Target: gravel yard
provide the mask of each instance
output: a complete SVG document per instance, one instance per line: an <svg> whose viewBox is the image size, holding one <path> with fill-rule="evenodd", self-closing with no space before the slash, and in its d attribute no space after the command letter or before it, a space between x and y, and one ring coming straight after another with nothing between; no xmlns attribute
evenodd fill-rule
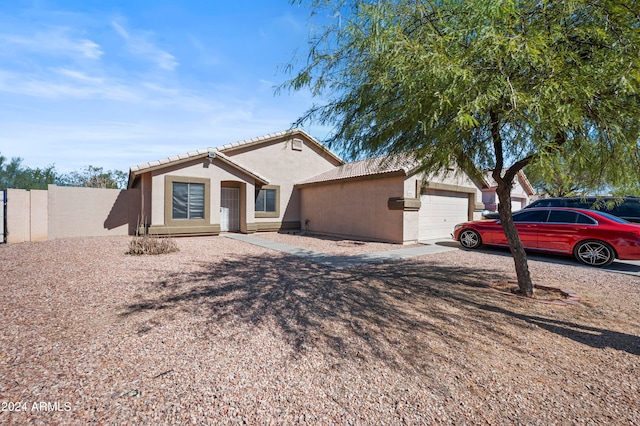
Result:
<svg viewBox="0 0 640 426"><path fill-rule="evenodd" d="M166 255L134 257L126 254L129 237L70 239L0 246L0 424L429 424L640 424L640 278L580 266L531 261L530 268L536 283L571 288L580 294L583 302L576 306L554 306L505 296L483 287L488 282L515 278L510 258L485 252L450 251L393 263L338 270L224 237L177 238L179 252ZM330 252L336 240L271 235L285 242ZM339 245L348 255L381 250L376 243Z"/></svg>

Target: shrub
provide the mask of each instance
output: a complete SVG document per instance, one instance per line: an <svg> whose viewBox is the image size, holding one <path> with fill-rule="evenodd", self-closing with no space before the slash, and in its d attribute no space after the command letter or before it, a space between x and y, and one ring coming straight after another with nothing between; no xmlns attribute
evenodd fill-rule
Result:
<svg viewBox="0 0 640 426"><path fill-rule="evenodd" d="M146 235L144 236L138 236L133 238L130 242L127 254L136 255L142 255L147 254L151 255L164 254L178 251L179 250L175 241L168 237L154 237Z"/></svg>

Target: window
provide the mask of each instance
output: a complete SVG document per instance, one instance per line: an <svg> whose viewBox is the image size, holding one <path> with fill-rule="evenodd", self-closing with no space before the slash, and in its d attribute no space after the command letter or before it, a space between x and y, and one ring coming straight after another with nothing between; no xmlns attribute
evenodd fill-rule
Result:
<svg viewBox="0 0 640 426"><path fill-rule="evenodd" d="M577 223L582 224L597 224L597 222L593 219L587 216L582 214L578 214L577 221Z"/></svg>
<svg viewBox="0 0 640 426"><path fill-rule="evenodd" d="M205 232L203 227L211 227L211 184L210 179L187 176L179 176L165 175L164 194L164 225L170 227L181 227L194 229L194 227L200 227Z"/></svg>
<svg viewBox="0 0 640 426"><path fill-rule="evenodd" d="M256 189L255 208L255 212L271 213L275 213L277 210L276 204L277 198L277 193L276 189Z"/></svg>
<svg viewBox="0 0 640 426"><path fill-rule="evenodd" d="M261 187L256 187L255 192L255 218L278 218L280 215L280 187L277 185L264 185Z"/></svg>
<svg viewBox="0 0 640 426"><path fill-rule="evenodd" d="M522 210L522 211L515 213L513 217L514 222L534 222L532 223L546 222L549 211L547 210L533 210L535 211L527 210Z"/></svg>
<svg viewBox="0 0 640 426"><path fill-rule="evenodd" d="M578 214L576 212L559 210L552 210L549 214L548 222L553 223L559 223L572 224L576 223Z"/></svg>
<svg viewBox="0 0 640 426"><path fill-rule="evenodd" d="M202 183L193 183L173 182L172 195L172 219L205 219L205 185Z"/></svg>

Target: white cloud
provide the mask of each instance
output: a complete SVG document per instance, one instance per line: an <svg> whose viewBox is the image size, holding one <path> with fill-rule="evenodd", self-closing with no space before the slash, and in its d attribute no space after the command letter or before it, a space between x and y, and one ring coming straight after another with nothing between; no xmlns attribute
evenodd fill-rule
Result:
<svg viewBox="0 0 640 426"><path fill-rule="evenodd" d="M63 76L67 77L83 82L87 83L100 84L104 82L104 79L99 77L92 77L80 71L63 68L53 69L53 71Z"/></svg>
<svg viewBox="0 0 640 426"><path fill-rule="evenodd" d="M100 45L91 40L84 38L76 38L71 35L71 30L67 28L55 28L50 31L42 32L37 32L30 36L4 34L0 34L0 44L7 50L24 50L50 56L54 56L59 55L80 58L99 59L104 53Z"/></svg>
<svg viewBox="0 0 640 426"><path fill-rule="evenodd" d="M217 65L221 63L220 59L216 53L212 51L211 46L204 43L197 37L189 34L188 38L192 45L198 53L197 60L201 63L209 66L213 65Z"/></svg>
<svg viewBox="0 0 640 426"><path fill-rule="evenodd" d="M159 68L170 71L174 70L179 64L175 57L169 53L155 46L150 40L152 34L139 31L132 33L117 22L113 21L112 25L115 30L126 43L128 50L137 57L146 59L156 64Z"/></svg>
<svg viewBox="0 0 640 426"><path fill-rule="evenodd" d="M0 92L3 92L46 99L106 99L119 101L136 102L146 99L135 87L131 87L115 82L106 82L100 78L89 77L81 72L67 69L54 69L52 73L46 73L42 75L30 74L0 70ZM51 78L55 73L63 77L58 79Z"/></svg>

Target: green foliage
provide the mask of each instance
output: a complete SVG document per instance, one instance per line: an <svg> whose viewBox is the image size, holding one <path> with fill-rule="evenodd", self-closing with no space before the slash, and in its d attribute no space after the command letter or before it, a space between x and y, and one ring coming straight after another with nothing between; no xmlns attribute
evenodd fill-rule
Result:
<svg viewBox="0 0 640 426"><path fill-rule="evenodd" d="M511 171L502 175L508 179L526 164L569 151L590 172L601 175L615 186L635 177L620 169L637 170L640 163L639 130L640 105L638 94L640 87L640 5L637 0L592 2L572 0L561 2L475 0L471 1L447 0L435 2L407 0L402 1L315 1L310 3L315 15L339 17L310 39L310 53L304 66L281 89L309 88L315 94L323 96L326 102L311 109L297 124L312 120L335 126L330 142L346 149L352 158L403 152L412 152L426 170L435 171L466 158L479 168Z"/></svg>
<svg viewBox="0 0 640 426"><path fill-rule="evenodd" d="M380 0L311 0L312 17L333 16L333 20L310 37L310 52L305 63L280 89L299 90L305 88L324 100L299 119L297 126L311 120L335 128L329 142L346 150L351 158L395 154L412 155L426 173L434 173L456 163L463 169L492 169L500 202L499 213L514 258L520 288L526 295L533 292L525 255L511 216L510 192L516 173L527 165L536 165L546 175L560 162L568 160L581 174L572 179L587 177L595 184L603 182L619 188L637 187L640 164L640 0L621 0L542 2L538 0Z"/></svg>
<svg viewBox="0 0 640 426"><path fill-rule="evenodd" d="M98 188L119 188L123 189L126 188L128 176L125 172L114 170L104 171L102 167L89 166L79 172L78 171L74 171L64 176L62 180L62 184L68 186L72 186Z"/></svg>
<svg viewBox="0 0 640 426"><path fill-rule="evenodd" d="M14 188L19 189L47 189L48 185L57 182L59 177L53 165L48 166L42 169L38 168L30 168L22 165L22 159L14 157L8 162L5 156L0 155L0 189Z"/></svg>
<svg viewBox="0 0 640 426"><path fill-rule="evenodd" d="M532 163L526 166L524 170L529 181L538 193L552 197L562 197L594 193L592 194L608 192L599 181L599 175L590 176L589 170L584 170L584 164L580 162L574 157L565 155L565 156L552 155L543 157L537 162Z"/></svg>
<svg viewBox="0 0 640 426"><path fill-rule="evenodd" d="M47 189L49 184L55 184L65 186L74 186L98 188L116 188L125 189L127 185L128 175L124 172L116 170L104 171L102 167L89 166L79 172L75 171L65 175L57 172L54 165L50 165L44 168L32 168L23 166L21 158L15 157L8 161L5 156L0 155L0 189L12 188L19 189Z"/></svg>

